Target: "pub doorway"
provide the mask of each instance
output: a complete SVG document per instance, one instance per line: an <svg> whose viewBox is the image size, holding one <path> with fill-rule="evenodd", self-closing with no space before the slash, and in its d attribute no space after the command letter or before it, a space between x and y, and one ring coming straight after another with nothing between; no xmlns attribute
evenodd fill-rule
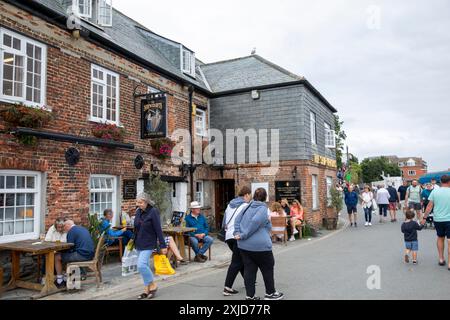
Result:
<svg viewBox="0 0 450 320"><path fill-rule="evenodd" d="M216 180L215 183L215 224L216 230L220 230L221 228L224 213L230 201L235 198L235 180Z"/></svg>

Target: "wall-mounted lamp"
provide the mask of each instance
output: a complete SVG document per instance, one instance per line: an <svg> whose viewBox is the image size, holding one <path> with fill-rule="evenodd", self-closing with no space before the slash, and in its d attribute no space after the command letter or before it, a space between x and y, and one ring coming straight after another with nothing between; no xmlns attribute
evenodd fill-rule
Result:
<svg viewBox="0 0 450 320"><path fill-rule="evenodd" d="M292 172L292 176L295 181L297 179L297 175L298 171L297 167L295 167Z"/></svg>

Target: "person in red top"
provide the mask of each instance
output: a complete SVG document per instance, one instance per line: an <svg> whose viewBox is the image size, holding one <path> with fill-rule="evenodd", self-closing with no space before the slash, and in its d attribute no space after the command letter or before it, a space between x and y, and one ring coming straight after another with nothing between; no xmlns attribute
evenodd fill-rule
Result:
<svg viewBox="0 0 450 320"><path fill-rule="evenodd" d="M290 209L290 215L292 216L291 221L292 235L289 241L295 241L295 235L299 233L300 232L296 229L302 227L304 220L304 210L302 206L298 200L294 200Z"/></svg>

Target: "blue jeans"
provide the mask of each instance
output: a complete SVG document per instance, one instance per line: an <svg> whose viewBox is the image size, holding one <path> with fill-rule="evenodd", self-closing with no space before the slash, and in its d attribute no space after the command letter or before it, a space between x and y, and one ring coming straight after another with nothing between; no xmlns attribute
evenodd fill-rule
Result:
<svg viewBox="0 0 450 320"><path fill-rule="evenodd" d="M190 237L190 242L193 249L196 255L205 255L209 248L212 244L214 240L213 238L209 236L205 236L204 239L200 240L203 244L203 246L200 250L199 247L199 240L198 239L194 237Z"/></svg>
<svg viewBox="0 0 450 320"><path fill-rule="evenodd" d="M144 282L144 286L148 286L149 285L153 282L154 278L153 274L150 268L150 258L153 252L153 250L147 250L139 251L138 249L138 259L137 268L142 277Z"/></svg>
<svg viewBox="0 0 450 320"><path fill-rule="evenodd" d="M372 211L373 211L372 207L368 207L370 208L364 208L365 218L366 222L371 223L372 219Z"/></svg>

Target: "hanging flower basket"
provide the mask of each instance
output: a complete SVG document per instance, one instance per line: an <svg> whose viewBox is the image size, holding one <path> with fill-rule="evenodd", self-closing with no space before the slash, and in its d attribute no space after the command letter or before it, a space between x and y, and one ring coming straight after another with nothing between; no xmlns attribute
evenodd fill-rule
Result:
<svg viewBox="0 0 450 320"><path fill-rule="evenodd" d="M108 124L104 123L106 124L99 124L95 125L92 129L92 135L97 138L105 140L117 141L118 142L123 142L126 132L124 128L121 128L113 124Z"/></svg>
<svg viewBox="0 0 450 320"><path fill-rule="evenodd" d="M41 128L48 124L54 117L52 113L43 107L32 107L26 106L22 104L2 104L0 107L0 115L3 120L7 123L7 127L10 129L17 127L24 127L28 128L37 129ZM28 135L21 134L17 135L17 139L24 145L33 146L37 145L38 140L36 137Z"/></svg>
<svg viewBox="0 0 450 320"><path fill-rule="evenodd" d="M8 123L12 127L21 127L32 128L36 129L44 126L53 119L53 114L49 111L48 111L43 107L29 107L22 104L9 104L7 105L0 105L0 114L3 120Z"/></svg>
<svg viewBox="0 0 450 320"><path fill-rule="evenodd" d="M153 151L152 153L160 159L164 160L170 158L172 154L173 148L175 147L176 143L170 139L168 138L160 138L162 139L157 139L151 140L151 144Z"/></svg>

